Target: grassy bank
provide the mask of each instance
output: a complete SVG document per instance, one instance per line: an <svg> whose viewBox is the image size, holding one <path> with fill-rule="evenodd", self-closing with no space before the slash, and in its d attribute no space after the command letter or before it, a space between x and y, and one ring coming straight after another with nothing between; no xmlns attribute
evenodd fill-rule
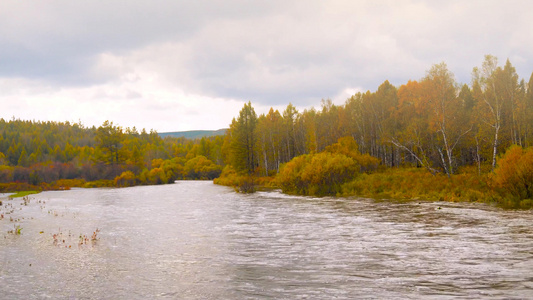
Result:
<svg viewBox="0 0 533 300"><path fill-rule="evenodd" d="M342 185L341 192L336 195L341 196L357 196L381 199L414 200L466 202L502 203L502 197L490 184L491 181L488 175L481 175L464 173L448 177L443 174L432 175L426 169L408 168L393 168L379 173L367 174L361 174L351 181Z"/></svg>
<svg viewBox="0 0 533 300"><path fill-rule="evenodd" d="M528 209L532 208L532 201L514 196L495 182L493 173L479 175L474 172L465 172L448 177L443 174L432 175L426 169L416 168L390 168L382 171L368 174L364 173L358 175L353 179L339 186L337 192L328 195L313 193L322 189L317 188L306 189L304 193L299 190L282 189L284 193L297 195L310 196L364 197L378 199L385 199L407 201L433 201L472 202L485 203L506 208L515 208ZM240 176L233 172L227 172L213 182L217 184L235 187L236 191L247 192L245 188L251 183L248 176ZM253 181L255 190L261 187L275 187L282 188L279 184L279 178L269 177L254 177Z"/></svg>
<svg viewBox="0 0 533 300"><path fill-rule="evenodd" d="M9 196L11 198L16 198L23 197L34 194L37 194L41 191L20 191L16 193Z"/></svg>
<svg viewBox="0 0 533 300"><path fill-rule="evenodd" d="M513 145L498 159L496 169L480 174L475 166L466 166L459 169L458 173L448 176L441 172L434 174L425 168L405 167L382 168L368 167L367 159L345 145L341 139L336 146L321 153L296 157L282 166L280 171L275 178L253 179L258 183L264 182L270 186L277 185L284 193L308 196L322 196L365 197L381 199L469 202L480 202L498 205L499 207L529 209L533 207L533 147L525 148ZM250 177L242 177L230 167L226 167L220 178L214 183L235 186L245 186Z"/></svg>
<svg viewBox="0 0 533 300"><path fill-rule="evenodd" d="M254 192L259 189L265 189L277 188L275 181L275 177L261 177L253 175L246 175L238 174L234 169L234 168L229 165L224 168L220 177L214 179L213 183L220 185L232 187L238 192L246 193L250 193Z"/></svg>

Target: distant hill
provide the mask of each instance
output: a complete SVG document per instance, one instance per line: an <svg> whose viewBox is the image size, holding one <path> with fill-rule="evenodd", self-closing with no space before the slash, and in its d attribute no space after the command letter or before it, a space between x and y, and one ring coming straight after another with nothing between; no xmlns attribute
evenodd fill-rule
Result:
<svg viewBox="0 0 533 300"><path fill-rule="evenodd" d="M165 132L159 133L159 136L163 138L168 136L175 137L184 137L190 139L196 139L204 137L209 137L214 136L223 135L226 133L227 129L220 129L218 130L199 130L187 131L169 132Z"/></svg>

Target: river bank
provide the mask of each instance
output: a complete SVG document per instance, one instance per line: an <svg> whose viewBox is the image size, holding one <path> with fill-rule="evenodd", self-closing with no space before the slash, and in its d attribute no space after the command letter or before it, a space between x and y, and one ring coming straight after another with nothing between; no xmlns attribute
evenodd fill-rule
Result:
<svg viewBox="0 0 533 300"><path fill-rule="evenodd" d="M484 203L510 209L530 209L532 205L529 199L518 199L495 185L490 174L478 174L466 168L461 174L455 174L449 177L443 174L432 174L421 168L391 168L368 174L364 173L357 176L352 180L339 185L335 193L324 195L313 193L313 189L299 189L283 188L279 178L273 177L259 177L239 176L232 172L223 172L222 176L214 181L216 184L234 187L239 192L253 192L257 190L279 188L287 195L316 196L356 197L372 198L381 200L408 201L438 201L455 202Z"/></svg>

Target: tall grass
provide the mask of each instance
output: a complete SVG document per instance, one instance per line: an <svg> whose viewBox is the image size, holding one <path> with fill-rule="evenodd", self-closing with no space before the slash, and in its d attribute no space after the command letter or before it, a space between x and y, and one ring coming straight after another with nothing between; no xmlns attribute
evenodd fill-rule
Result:
<svg viewBox="0 0 533 300"><path fill-rule="evenodd" d="M391 168L379 173L367 174L363 174L355 178L354 180L343 185L340 196L358 196L385 199L412 200L445 201L451 201L456 202L460 201L475 202L498 203L502 202L502 198L490 185L490 180L488 175L480 175L469 173L458 174L448 177L443 174L439 174L433 175L424 169L416 168Z"/></svg>

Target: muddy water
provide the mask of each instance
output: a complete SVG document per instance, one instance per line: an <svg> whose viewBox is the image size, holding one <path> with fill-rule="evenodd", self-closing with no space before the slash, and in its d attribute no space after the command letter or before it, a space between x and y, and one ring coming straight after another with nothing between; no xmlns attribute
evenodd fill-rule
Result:
<svg viewBox="0 0 533 300"><path fill-rule="evenodd" d="M25 206L22 199L2 200L0 227L0 299L339 299L372 298L432 299L533 298L533 215L527 211L506 211L481 205L421 202L412 203L380 202L367 199L349 199L294 197L274 192L262 192L251 195L236 194L230 189L207 182L182 181L172 185L111 189L81 189L32 195ZM16 234L17 225L22 229Z"/></svg>

